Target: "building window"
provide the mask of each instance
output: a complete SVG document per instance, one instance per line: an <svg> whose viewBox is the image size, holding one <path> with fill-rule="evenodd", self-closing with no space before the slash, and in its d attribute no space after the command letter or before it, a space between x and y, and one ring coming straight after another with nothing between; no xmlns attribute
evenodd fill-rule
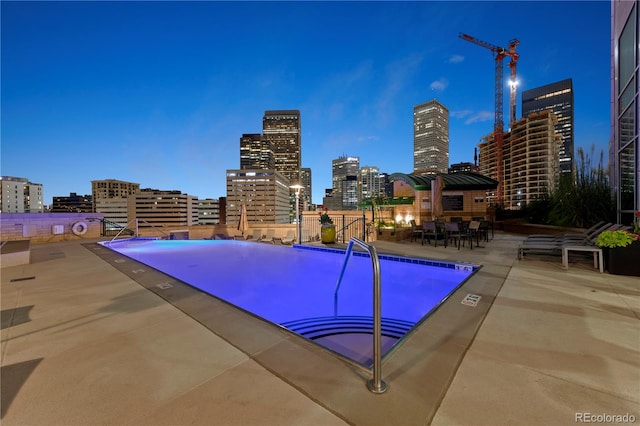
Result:
<svg viewBox="0 0 640 426"><path fill-rule="evenodd" d="M620 152L619 160L620 168L620 206L622 211L627 210L632 211L634 207L635 179L635 164L636 164L634 144L630 144Z"/></svg>

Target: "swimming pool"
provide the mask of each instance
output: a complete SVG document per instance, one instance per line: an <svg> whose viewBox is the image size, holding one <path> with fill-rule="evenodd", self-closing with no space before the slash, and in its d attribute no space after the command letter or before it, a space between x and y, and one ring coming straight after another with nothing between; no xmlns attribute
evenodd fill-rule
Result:
<svg viewBox="0 0 640 426"><path fill-rule="evenodd" d="M370 366L372 360L371 345L373 294L371 261L366 253L354 251L344 274L340 289L335 298L336 283L344 261L344 250L305 246L286 247L260 243L224 240L154 240L133 239L101 244L123 255L136 260L266 320L288 329L362 365ZM480 266L463 263L453 263L384 255L380 255L382 302L383 354L387 353L417 325L426 318L476 271Z"/></svg>

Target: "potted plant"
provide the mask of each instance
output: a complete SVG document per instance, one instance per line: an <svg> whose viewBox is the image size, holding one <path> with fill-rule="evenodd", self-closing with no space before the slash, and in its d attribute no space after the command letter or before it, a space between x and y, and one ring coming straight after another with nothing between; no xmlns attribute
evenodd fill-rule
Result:
<svg viewBox="0 0 640 426"><path fill-rule="evenodd" d="M319 212L319 221L321 225L321 239L322 243L335 243L336 230L331 218L328 214L328 210L326 207L323 212Z"/></svg>
<svg viewBox="0 0 640 426"><path fill-rule="evenodd" d="M614 230L616 231L607 230L599 234L596 240L596 246L603 248L605 266L609 273L619 275L623 275L640 276L640 241L638 235L624 230Z"/></svg>

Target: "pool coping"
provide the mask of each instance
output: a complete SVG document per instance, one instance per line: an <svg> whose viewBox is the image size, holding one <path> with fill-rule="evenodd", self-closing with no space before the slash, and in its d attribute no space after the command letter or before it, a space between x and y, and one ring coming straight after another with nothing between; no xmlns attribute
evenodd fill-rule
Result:
<svg viewBox="0 0 640 426"><path fill-rule="evenodd" d="M272 373L348 423L393 423L394 419L402 418L414 424L429 422L435 414L463 358L510 270L510 266L484 265L454 292L448 298L450 303L444 303L410 334L406 337L406 341L383 360L382 377L390 388L386 394L376 395L366 391L366 382L370 377L368 370L347 362L328 350L228 303L204 293L165 274L129 258L120 262L124 256L96 243L83 244L89 250L148 290L154 293L244 353ZM481 297L475 308L461 303L469 293Z"/></svg>

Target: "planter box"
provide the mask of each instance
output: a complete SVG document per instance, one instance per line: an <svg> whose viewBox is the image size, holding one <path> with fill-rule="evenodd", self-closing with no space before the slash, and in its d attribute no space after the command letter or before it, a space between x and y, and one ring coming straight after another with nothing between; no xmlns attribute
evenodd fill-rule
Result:
<svg viewBox="0 0 640 426"><path fill-rule="evenodd" d="M640 241L635 241L627 247L607 248L603 249L605 267L610 274L636 276L640 276Z"/></svg>
<svg viewBox="0 0 640 426"><path fill-rule="evenodd" d="M394 230L390 229L386 229L376 230L377 233L378 231L377 238L379 240L396 242L412 238L411 237L411 228L397 228Z"/></svg>

